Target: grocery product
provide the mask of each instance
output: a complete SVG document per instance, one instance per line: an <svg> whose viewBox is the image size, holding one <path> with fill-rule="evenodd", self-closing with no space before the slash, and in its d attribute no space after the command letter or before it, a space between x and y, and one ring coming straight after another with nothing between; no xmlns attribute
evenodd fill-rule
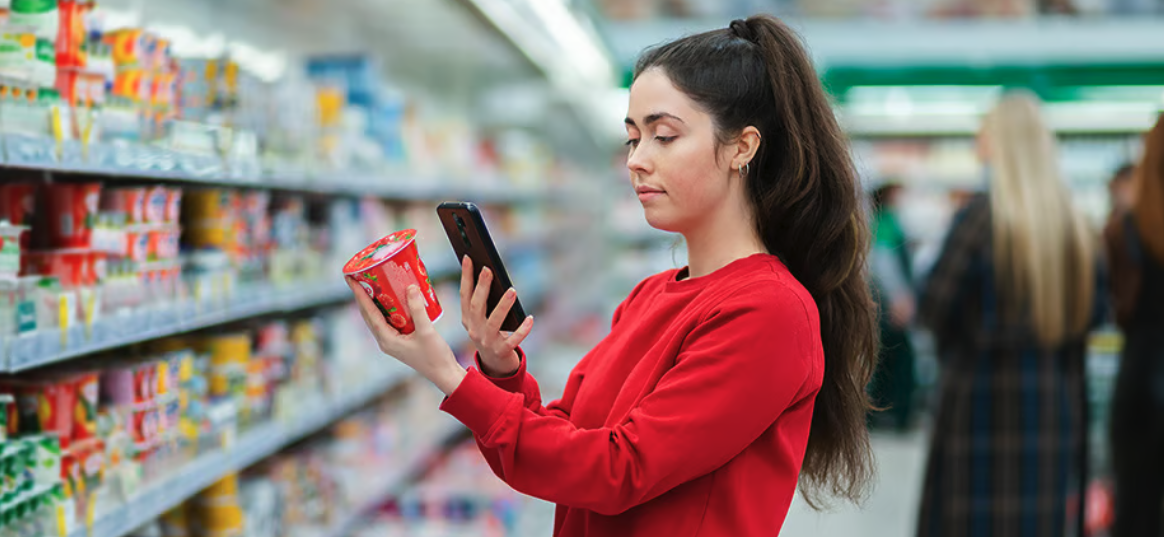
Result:
<svg viewBox="0 0 1164 538"><path fill-rule="evenodd" d="M414 285L419 288L426 302L426 312L431 320L435 322L442 316L442 310L423 264L418 255L415 239L416 230L402 230L381 239L355 255L344 267L344 274L358 282L361 287L373 300L389 323L403 334L411 334L416 328L407 307L407 288Z"/></svg>
<svg viewBox="0 0 1164 538"><path fill-rule="evenodd" d="M46 185L44 198L46 202L49 246L56 248L78 248L87 249L91 247L90 240L95 223L100 199L101 183L56 183Z"/></svg>

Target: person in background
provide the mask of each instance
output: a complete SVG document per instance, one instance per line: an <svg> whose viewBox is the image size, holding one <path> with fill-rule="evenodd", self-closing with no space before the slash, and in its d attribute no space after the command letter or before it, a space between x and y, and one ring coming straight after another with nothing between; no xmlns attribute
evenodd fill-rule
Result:
<svg viewBox="0 0 1164 538"><path fill-rule="evenodd" d="M1128 163L1117 169L1109 182L1108 187L1112 208L1111 216L1123 215L1131 210L1133 201L1133 179L1132 174L1134 170L1134 166Z"/></svg>
<svg viewBox="0 0 1164 538"><path fill-rule="evenodd" d="M911 422L915 387L915 354L908 330L915 314L916 300L913 285L912 262L906 237L896 212L903 186L896 183L886 183L872 192L873 229L874 239L870 257L870 272L879 307L881 349L877 369L870 387L873 404L884 410L874 412L871 416L873 427L881 426L884 416L899 433L908 430Z"/></svg>
<svg viewBox="0 0 1164 538"><path fill-rule="evenodd" d="M1164 500L1164 115L1146 137L1144 158L1132 174L1132 197L1128 206L1110 220L1104 232L1110 267L1111 283L1117 322L1124 334L1124 347L1112 401L1110 431L1115 488L1114 536L1158 536L1164 533L1162 504Z"/></svg>
<svg viewBox="0 0 1164 538"><path fill-rule="evenodd" d="M1094 322L1099 270L1096 238L1081 213L1074 208L1058 167L1057 143L1042 119L1038 100L1025 91L1006 94L984 119L978 139L979 155L990 170L988 192L975 197L954 220L941 255L928 278L919 305L919 321L934 333L942 370L938 408L922 496L918 531L920 535L1063 535L1081 532L1078 503L1069 513L1069 498L1078 496L1085 473L1085 409L1084 360L1086 335Z"/></svg>

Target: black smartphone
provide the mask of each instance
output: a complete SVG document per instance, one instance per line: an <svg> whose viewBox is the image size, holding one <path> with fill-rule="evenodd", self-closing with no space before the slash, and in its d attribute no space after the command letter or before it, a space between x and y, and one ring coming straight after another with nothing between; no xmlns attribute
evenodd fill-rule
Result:
<svg viewBox="0 0 1164 538"><path fill-rule="evenodd" d="M437 213L456 254L459 263L466 255L471 259L474 269L474 284L478 281L482 268L489 267L493 274L490 290L487 300L487 312L492 313L507 290L513 286L505 267L487 228L482 214L477 206L470 202L444 202L438 206ZM518 298L502 323L501 329L507 331L516 331L527 317Z"/></svg>

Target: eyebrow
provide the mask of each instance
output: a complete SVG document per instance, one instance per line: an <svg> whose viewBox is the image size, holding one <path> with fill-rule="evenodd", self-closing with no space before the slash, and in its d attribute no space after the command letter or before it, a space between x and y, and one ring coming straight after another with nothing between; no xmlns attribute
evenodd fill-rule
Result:
<svg viewBox="0 0 1164 538"><path fill-rule="evenodd" d="M644 119L644 125L648 126L663 119L672 119L681 123L685 123L682 119L672 114L664 112L658 112L647 115ZM638 127L635 121L628 117L624 119L626 125Z"/></svg>

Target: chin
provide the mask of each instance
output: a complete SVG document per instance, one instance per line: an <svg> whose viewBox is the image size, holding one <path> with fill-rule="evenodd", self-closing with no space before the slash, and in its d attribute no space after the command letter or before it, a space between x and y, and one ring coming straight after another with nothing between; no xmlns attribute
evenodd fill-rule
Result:
<svg viewBox="0 0 1164 538"><path fill-rule="evenodd" d="M681 230L677 219L671 218L663 212L656 209L645 209L645 215L646 221L652 228L668 232L678 233Z"/></svg>

